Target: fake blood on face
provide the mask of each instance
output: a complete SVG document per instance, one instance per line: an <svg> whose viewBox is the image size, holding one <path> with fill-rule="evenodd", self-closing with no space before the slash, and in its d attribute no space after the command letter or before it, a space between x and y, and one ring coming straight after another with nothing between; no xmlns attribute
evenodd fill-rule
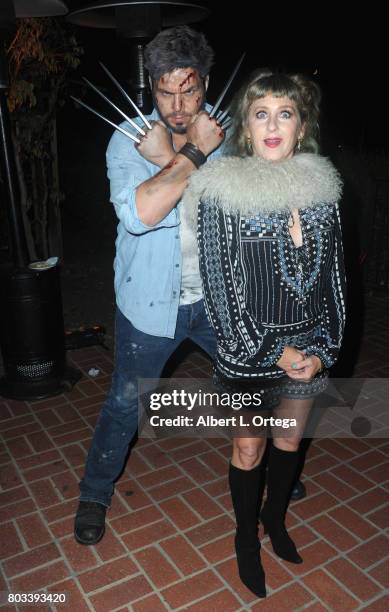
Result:
<svg viewBox="0 0 389 612"><path fill-rule="evenodd" d="M184 80L179 84L179 88L182 89L182 87L188 83L189 83L190 79L194 77L195 76L194 72L190 72Z"/></svg>

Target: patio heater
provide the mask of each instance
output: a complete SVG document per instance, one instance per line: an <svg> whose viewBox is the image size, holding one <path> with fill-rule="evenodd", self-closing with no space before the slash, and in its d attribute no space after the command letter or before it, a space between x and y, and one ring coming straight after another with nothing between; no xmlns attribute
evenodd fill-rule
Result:
<svg viewBox="0 0 389 612"><path fill-rule="evenodd" d="M0 150L1 172L9 229L12 264L0 267L0 280L2 291L0 302L0 346L3 359L4 375L0 381L0 395L9 398L24 400L42 399L69 390L81 376L80 372L66 365L63 315L58 265L48 265L43 262L29 263L28 254L23 224L19 190L6 96L8 85L8 76L5 45L15 31L16 17L37 17L65 15L68 9L61 0L1 0L0 5Z"/></svg>
<svg viewBox="0 0 389 612"><path fill-rule="evenodd" d="M161 29L178 25L192 23L200 21L207 17L209 13L208 9L193 2L188 2L181 0L144 0L140 1L132 0L117 0L112 2L102 0L93 2L69 13L67 20L77 25L95 28L112 29L116 30L119 43L125 47L129 62L128 72L129 78L129 88L133 98L139 108L146 114L151 113L152 105L151 94L144 64L144 47Z"/></svg>

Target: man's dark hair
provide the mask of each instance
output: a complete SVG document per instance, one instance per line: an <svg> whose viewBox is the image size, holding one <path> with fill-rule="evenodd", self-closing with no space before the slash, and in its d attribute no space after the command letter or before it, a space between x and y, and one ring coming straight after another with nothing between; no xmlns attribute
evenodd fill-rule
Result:
<svg viewBox="0 0 389 612"><path fill-rule="evenodd" d="M162 75L169 73L178 68L186 68L190 67L198 71L201 78L203 78L209 74L213 61L214 54L207 42L204 34L198 32L189 27L184 25L175 27L161 31L145 48L145 65L152 80L156 81L160 79Z"/></svg>

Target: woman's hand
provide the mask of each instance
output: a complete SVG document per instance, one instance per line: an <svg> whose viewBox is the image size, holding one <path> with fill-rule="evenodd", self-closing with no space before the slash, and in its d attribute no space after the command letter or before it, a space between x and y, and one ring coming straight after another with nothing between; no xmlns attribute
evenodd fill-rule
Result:
<svg viewBox="0 0 389 612"><path fill-rule="evenodd" d="M315 355L310 356L306 357L301 361L301 360L292 364L291 370L286 373L291 378L297 380L308 381L312 379L322 368L322 363L319 357Z"/></svg>
<svg viewBox="0 0 389 612"><path fill-rule="evenodd" d="M305 359L305 354L301 351L291 346L285 346L283 353L279 360L277 361L277 365L285 371L289 376L289 371L295 371L292 366L292 364L299 363Z"/></svg>
<svg viewBox="0 0 389 612"><path fill-rule="evenodd" d="M286 346L280 359L278 360L277 365L284 370L289 377L296 380L309 381L322 369L322 362L318 357L314 355L306 357L304 352L290 346Z"/></svg>

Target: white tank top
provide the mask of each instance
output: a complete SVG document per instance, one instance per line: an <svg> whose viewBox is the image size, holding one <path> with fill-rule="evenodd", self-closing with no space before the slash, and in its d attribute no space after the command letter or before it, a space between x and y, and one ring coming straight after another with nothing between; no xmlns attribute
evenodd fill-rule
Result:
<svg viewBox="0 0 389 612"><path fill-rule="evenodd" d="M197 238L194 229L188 225L183 207L180 209L180 235L182 258L182 275L179 305L190 304L202 299L203 294L200 274L197 242Z"/></svg>

